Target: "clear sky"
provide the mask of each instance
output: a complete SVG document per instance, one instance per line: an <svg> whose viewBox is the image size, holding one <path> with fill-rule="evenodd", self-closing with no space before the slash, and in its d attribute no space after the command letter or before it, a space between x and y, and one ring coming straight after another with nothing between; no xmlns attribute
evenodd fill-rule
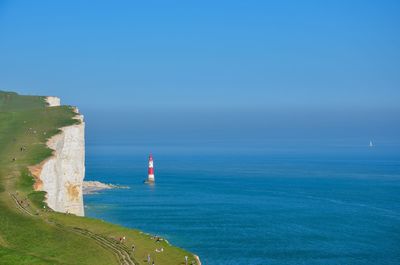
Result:
<svg viewBox="0 0 400 265"><path fill-rule="evenodd" d="M205 137L213 138L280 137L324 137L399 138L400 132L400 1L296 1L204 1L0 1L0 89L16 91L24 94L59 95L64 103L76 105L86 114L89 132L93 139L110 134L124 138L145 138L150 136L160 140L164 137L188 138Z"/></svg>

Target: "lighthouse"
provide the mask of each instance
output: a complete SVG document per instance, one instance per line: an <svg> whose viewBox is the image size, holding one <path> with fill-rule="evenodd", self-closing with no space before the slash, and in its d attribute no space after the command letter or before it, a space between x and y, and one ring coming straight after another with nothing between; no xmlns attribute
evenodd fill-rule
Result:
<svg viewBox="0 0 400 265"><path fill-rule="evenodd" d="M148 177L147 182L150 183L154 183L155 181L154 173L153 160L152 154L149 155L148 170Z"/></svg>

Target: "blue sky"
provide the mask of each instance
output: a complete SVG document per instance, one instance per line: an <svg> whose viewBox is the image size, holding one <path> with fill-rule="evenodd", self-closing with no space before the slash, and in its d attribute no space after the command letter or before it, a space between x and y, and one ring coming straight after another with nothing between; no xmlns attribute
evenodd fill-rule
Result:
<svg viewBox="0 0 400 265"><path fill-rule="evenodd" d="M109 134L140 137L150 135L161 139L164 135L222 138L228 135L235 137L366 137L396 138L400 131L400 15L399 1L4 1L0 0L0 89L16 91L27 94L56 95L61 97L64 103L76 105L86 114L89 134L94 136ZM104 116L109 118L116 129L112 129L104 123Z"/></svg>

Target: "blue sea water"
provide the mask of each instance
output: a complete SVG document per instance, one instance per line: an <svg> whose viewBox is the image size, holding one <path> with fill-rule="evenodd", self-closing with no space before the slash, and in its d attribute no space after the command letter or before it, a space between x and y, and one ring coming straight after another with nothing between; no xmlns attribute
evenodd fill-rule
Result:
<svg viewBox="0 0 400 265"><path fill-rule="evenodd" d="M146 146L128 145L88 146L86 179L129 186L129 189L116 189L85 196L86 215L98 218L166 237L171 243L198 254L205 265L284 264L400 264L400 148L335 145L318 148L310 148L306 145L298 148L252 149L207 145L180 148L167 146L154 150L156 185L149 186L142 183L146 176L148 151Z"/></svg>

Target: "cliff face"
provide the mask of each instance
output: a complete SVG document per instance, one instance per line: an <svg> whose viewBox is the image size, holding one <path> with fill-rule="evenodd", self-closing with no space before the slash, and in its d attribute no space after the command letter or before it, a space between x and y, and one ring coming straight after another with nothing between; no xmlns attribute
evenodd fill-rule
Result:
<svg viewBox="0 0 400 265"><path fill-rule="evenodd" d="M70 213L81 216L84 215L83 199L82 186L85 173L85 155L84 132L84 127L83 116L79 114L76 108L77 115L75 119L79 119L82 123L61 128L61 132L49 139L47 143L48 147L54 150L52 156L30 171L36 176L37 180L35 185L35 189L47 192L46 201L49 207L56 211ZM47 100L49 107L60 105L60 99L53 97L48 97Z"/></svg>
<svg viewBox="0 0 400 265"><path fill-rule="evenodd" d="M46 102L48 103L49 107L58 106L60 106L60 98L56 97L50 96L48 97L46 97Z"/></svg>

